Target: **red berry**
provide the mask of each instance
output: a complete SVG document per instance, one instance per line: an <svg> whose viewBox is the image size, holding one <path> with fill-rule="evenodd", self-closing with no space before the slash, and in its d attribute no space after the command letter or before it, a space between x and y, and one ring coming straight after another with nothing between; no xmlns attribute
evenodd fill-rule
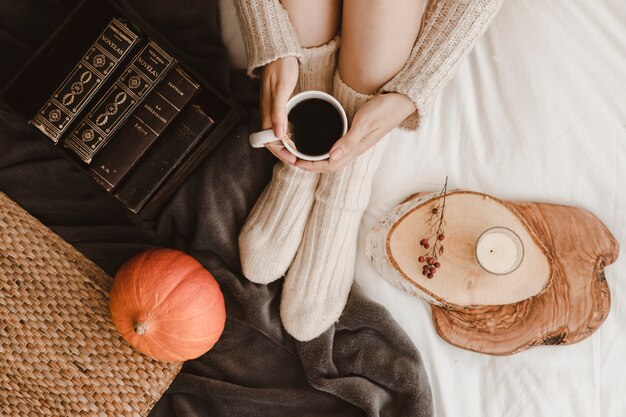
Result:
<svg viewBox="0 0 626 417"><path fill-rule="evenodd" d="M428 272L424 270L423 272L422 272L425 277L428 273Z"/></svg>
<svg viewBox="0 0 626 417"><path fill-rule="evenodd" d="M440 268L441 265L440 262L435 262L434 264L435 268Z"/></svg>
<svg viewBox="0 0 626 417"><path fill-rule="evenodd" d="M433 278L434 275L432 273L428 273L427 276L429 279Z"/></svg>
<svg viewBox="0 0 626 417"><path fill-rule="evenodd" d="M428 239L425 238L420 241L420 245L424 246L428 244Z"/></svg>
<svg viewBox="0 0 626 417"><path fill-rule="evenodd" d="M430 257L427 260L428 265L432 265L434 262L434 258Z"/></svg>
<svg viewBox="0 0 626 417"><path fill-rule="evenodd" d="M426 249L429 249L430 248L430 244L426 243L425 245L422 246Z"/></svg>
<svg viewBox="0 0 626 417"><path fill-rule="evenodd" d="M422 256L421 255L418 259L419 262L422 263L424 262L424 257Z"/></svg>
<svg viewBox="0 0 626 417"><path fill-rule="evenodd" d="M445 235L443 233L439 235L438 238L441 242L443 240L445 239Z"/></svg>
<svg viewBox="0 0 626 417"><path fill-rule="evenodd" d="M432 214L437 214L438 212L437 208L433 208L432 210Z"/></svg>

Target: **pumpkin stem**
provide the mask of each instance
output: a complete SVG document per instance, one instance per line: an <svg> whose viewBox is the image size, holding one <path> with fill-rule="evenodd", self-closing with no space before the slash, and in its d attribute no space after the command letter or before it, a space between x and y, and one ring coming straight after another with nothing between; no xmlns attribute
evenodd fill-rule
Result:
<svg viewBox="0 0 626 417"><path fill-rule="evenodd" d="M134 330L138 335L142 335L146 333L148 329L148 325L147 322L139 322L134 324Z"/></svg>

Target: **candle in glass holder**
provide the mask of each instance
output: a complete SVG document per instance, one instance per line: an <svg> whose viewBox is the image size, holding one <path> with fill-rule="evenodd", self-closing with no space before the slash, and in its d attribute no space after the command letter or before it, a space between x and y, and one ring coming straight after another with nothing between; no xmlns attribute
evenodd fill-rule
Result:
<svg viewBox="0 0 626 417"><path fill-rule="evenodd" d="M521 263L523 256L523 245L518 235L508 228L500 227L494 227L483 232L478 239L476 244L475 251L476 258L481 267L488 272L493 274L500 275L509 274L518 268Z"/></svg>

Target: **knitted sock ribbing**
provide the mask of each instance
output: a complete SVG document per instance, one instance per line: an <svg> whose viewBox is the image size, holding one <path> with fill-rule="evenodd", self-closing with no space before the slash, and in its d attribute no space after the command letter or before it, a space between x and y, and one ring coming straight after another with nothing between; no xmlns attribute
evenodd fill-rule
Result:
<svg viewBox="0 0 626 417"><path fill-rule="evenodd" d="M296 93L309 90L318 90L331 93L333 88L333 75L336 67L338 50L340 43L339 35L327 43L318 47L310 48L303 48L301 62L298 84L296 88Z"/></svg>
<svg viewBox="0 0 626 417"><path fill-rule="evenodd" d="M346 303L353 279L359 225L370 198L372 181L387 144L387 136L369 150L360 156L351 164L336 172L322 175L315 194L315 202L307 223L302 241L293 263L287 274L282 294L281 305L281 317L286 330L298 340L307 341L317 337L338 319ZM338 75L335 75L333 92L351 118L359 107L372 96L358 93L345 84Z"/></svg>
<svg viewBox="0 0 626 417"><path fill-rule="evenodd" d="M239 236L240 256L244 275L252 282L263 284L269 283L283 276L291 263L300 244L307 219L314 201L314 194L319 178L319 174L304 171L291 165L279 162L274 166L272 179L256 203ZM330 92L332 87L332 76L336 63L339 41L337 37L319 48L304 48L297 88L298 91L315 90Z"/></svg>

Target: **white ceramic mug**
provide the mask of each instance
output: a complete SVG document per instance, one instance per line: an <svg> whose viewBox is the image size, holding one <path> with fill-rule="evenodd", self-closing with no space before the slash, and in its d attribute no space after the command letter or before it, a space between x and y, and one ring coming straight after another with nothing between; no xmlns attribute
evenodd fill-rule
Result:
<svg viewBox="0 0 626 417"><path fill-rule="evenodd" d="M265 144L276 141L281 141L287 150L298 158L303 160L312 161L318 161L330 158L328 153L317 155L310 155L299 152L288 138L277 138L273 133L272 128L258 132L252 133L249 138L251 146L255 148L260 148L265 146ZM323 100L333 105L340 115L343 125L341 137L346 134L348 125L347 117L345 111L336 98L322 91L310 90L295 94L287 103L287 115L297 105L302 102L309 99L318 99Z"/></svg>

